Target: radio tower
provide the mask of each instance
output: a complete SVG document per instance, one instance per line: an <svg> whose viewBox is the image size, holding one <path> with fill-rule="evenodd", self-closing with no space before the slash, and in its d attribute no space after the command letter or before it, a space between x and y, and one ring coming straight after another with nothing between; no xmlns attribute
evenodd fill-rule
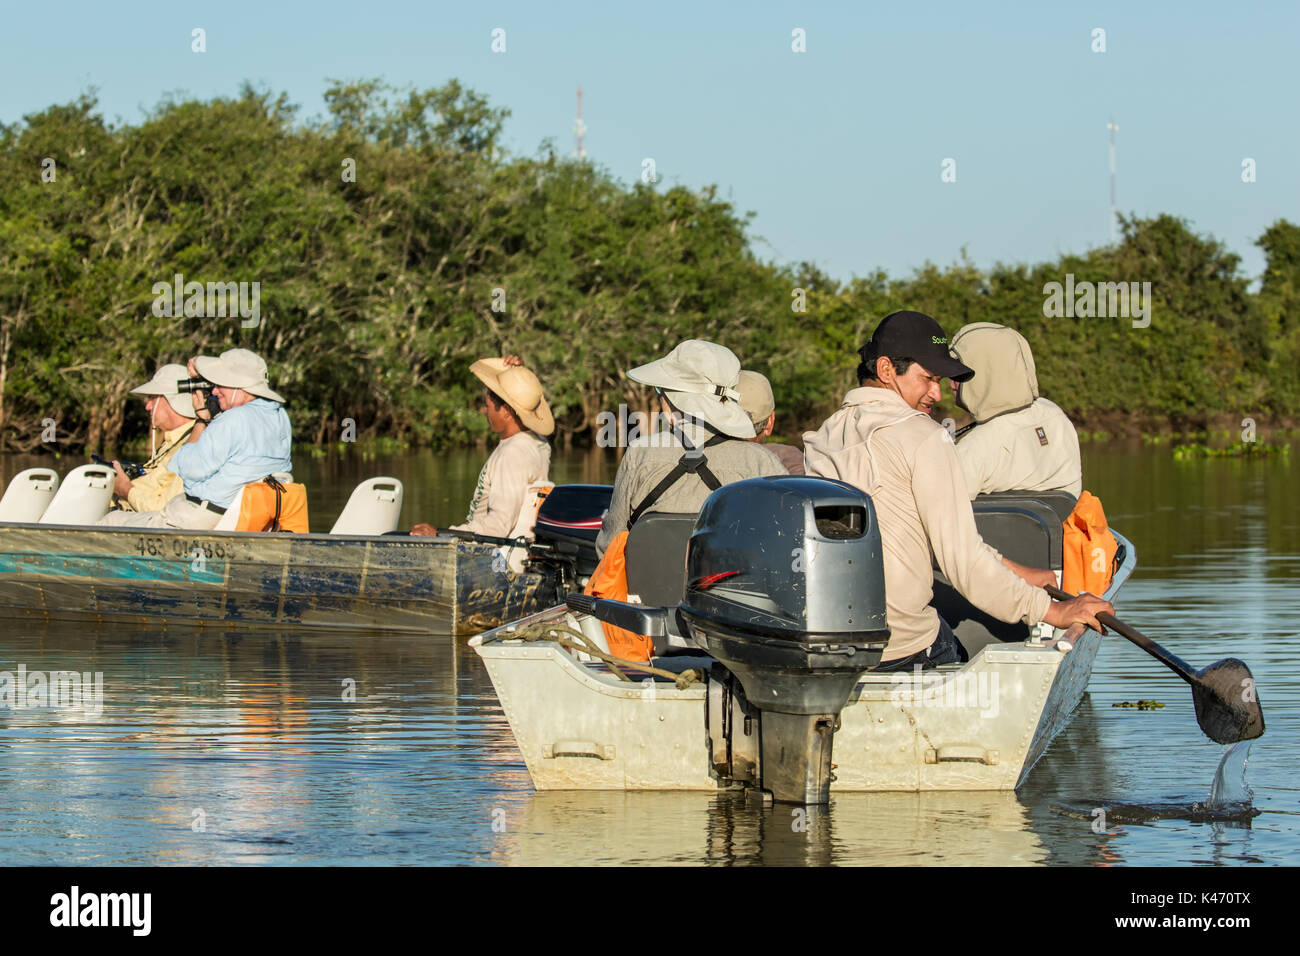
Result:
<svg viewBox="0 0 1300 956"><path fill-rule="evenodd" d="M582 101L583 93L580 84L577 91L577 117L574 122L573 129L577 138L576 156L580 159L585 159L586 155L583 143L583 136L587 129L587 127L582 118Z"/></svg>
<svg viewBox="0 0 1300 956"><path fill-rule="evenodd" d="M1109 134L1109 161L1110 183L1110 212L1109 221L1110 241L1113 245L1117 240L1116 180L1116 149L1115 134L1119 128L1111 117L1108 122L1107 127Z"/></svg>

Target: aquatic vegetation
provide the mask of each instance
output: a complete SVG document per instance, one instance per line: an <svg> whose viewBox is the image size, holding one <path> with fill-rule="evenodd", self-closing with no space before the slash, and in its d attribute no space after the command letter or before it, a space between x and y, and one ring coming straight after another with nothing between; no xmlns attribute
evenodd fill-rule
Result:
<svg viewBox="0 0 1300 956"><path fill-rule="evenodd" d="M1112 707L1135 708L1141 710L1150 710L1162 708L1165 706L1163 702L1142 699L1137 701L1125 701L1112 703Z"/></svg>
<svg viewBox="0 0 1300 956"><path fill-rule="evenodd" d="M1290 446L1285 444L1274 444L1266 442L1236 442L1223 447L1213 448L1201 443L1180 444L1173 447L1174 460L1185 460L1201 458L1240 457L1289 457Z"/></svg>

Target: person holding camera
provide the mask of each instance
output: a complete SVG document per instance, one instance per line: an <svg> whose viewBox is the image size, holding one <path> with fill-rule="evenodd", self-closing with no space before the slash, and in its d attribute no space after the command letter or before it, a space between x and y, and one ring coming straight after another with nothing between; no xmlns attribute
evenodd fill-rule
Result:
<svg viewBox="0 0 1300 956"><path fill-rule="evenodd" d="M161 366L151 380L134 389L130 393L147 397L146 410L150 413L151 435L151 456L143 467L142 473L133 478L118 460L112 462L116 475L114 483L115 502L118 510L111 511L97 523L110 526L127 524L135 513L160 510L174 497L183 492L182 479L166 467L188 438L196 420L190 399L179 392L177 385L187 377L187 367L174 363ZM156 442L159 431L163 434L161 446Z"/></svg>
<svg viewBox="0 0 1300 956"><path fill-rule="evenodd" d="M283 407L284 399L268 386L266 362L247 349L229 349L218 357L196 356L188 362L192 405L197 418L187 443L177 450L167 468L183 481L184 491L158 510L141 513L119 524L136 527L166 527L199 530L211 530L245 485L277 472L290 472L292 435L289 419ZM209 383L221 412L214 418L205 394Z"/></svg>

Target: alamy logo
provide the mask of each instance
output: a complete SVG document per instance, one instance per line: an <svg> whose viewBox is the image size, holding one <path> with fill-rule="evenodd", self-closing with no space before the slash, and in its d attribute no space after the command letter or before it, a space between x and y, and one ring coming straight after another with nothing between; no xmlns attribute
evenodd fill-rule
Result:
<svg viewBox="0 0 1300 956"><path fill-rule="evenodd" d="M891 677L892 688L890 694L891 702L925 708L979 708L981 718L993 718L999 714L999 676L997 672L964 673L949 675L926 674L920 665L915 665L912 674L896 671Z"/></svg>
<svg viewBox="0 0 1300 956"><path fill-rule="evenodd" d="M1043 316L1050 318L1068 317L1089 318L1093 317L1132 318L1132 328L1148 328L1151 320L1151 282L1115 282L1095 283L1090 281L1076 282L1072 273L1067 273L1064 284L1054 281L1046 283L1043 288L1044 297Z"/></svg>
<svg viewBox="0 0 1300 956"><path fill-rule="evenodd" d="M51 898L50 926L58 927L131 927L135 936L148 936L151 931L151 893L81 893L78 886L73 885L68 893L56 893Z"/></svg>
<svg viewBox="0 0 1300 956"><path fill-rule="evenodd" d="M261 324L260 303L260 281L248 282L209 282L205 285L196 281L185 282L182 274L176 273L172 283L156 282L151 290L155 298L152 308L155 317L207 317L211 318L240 317L242 328L255 328Z"/></svg>
<svg viewBox="0 0 1300 956"><path fill-rule="evenodd" d="M91 715L100 715L103 711L103 672L53 671L28 671L25 664L19 664L16 674L6 671L0 672L0 708L19 709L49 708L62 709L80 709Z"/></svg>
<svg viewBox="0 0 1300 956"><path fill-rule="evenodd" d="M642 411L630 412L625 404L620 404L618 412L602 411L596 417L597 434L596 443L599 448L628 447L634 443L650 447L676 448L681 447L672 430L672 417L662 412L657 412L652 415ZM693 425L695 420L692 416L686 415L681 417L684 425Z"/></svg>

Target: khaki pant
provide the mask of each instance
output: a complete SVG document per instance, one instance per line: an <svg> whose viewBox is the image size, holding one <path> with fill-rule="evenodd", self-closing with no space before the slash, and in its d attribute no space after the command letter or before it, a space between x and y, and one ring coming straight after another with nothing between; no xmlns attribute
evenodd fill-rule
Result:
<svg viewBox="0 0 1300 956"><path fill-rule="evenodd" d="M191 502L183 495L176 495L161 510L144 512L112 511L96 523L102 526L149 528L171 528L193 530L211 530L220 520L222 516Z"/></svg>

